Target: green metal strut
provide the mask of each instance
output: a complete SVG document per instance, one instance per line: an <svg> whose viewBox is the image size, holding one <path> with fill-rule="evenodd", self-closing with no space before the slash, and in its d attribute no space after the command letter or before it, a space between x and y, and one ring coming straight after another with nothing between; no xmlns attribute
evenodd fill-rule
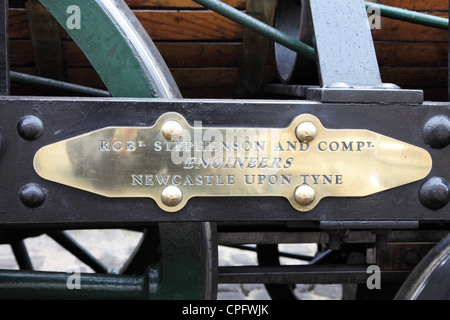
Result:
<svg viewBox="0 0 450 320"><path fill-rule="evenodd" d="M311 60L315 61L315 49L312 47L280 31L236 9L218 0L193 0L193 1L202 5L249 29L285 46L290 49L302 55Z"/></svg>
<svg viewBox="0 0 450 320"><path fill-rule="evenodd" d="M226 4L218 0L192 0L195 2L202 5L207 8L218 13L239 24L276 42L281 44L311 60L315 61L315 49L312 47L274 28ZM380 10L381 16L385 17L414 23L448 30L449 20L444 18L389 6L379 4L371 2L365 2L366 7Z"/></svg>

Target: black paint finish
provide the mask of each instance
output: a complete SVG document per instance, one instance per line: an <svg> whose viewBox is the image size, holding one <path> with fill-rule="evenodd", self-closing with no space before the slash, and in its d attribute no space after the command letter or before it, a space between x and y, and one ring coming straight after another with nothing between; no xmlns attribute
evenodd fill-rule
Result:
<svg viewBox="0 0 450 320"><path fill-rule="evenodd" d="M450 144L450 120L448 117L441 115L434 117L427 121L424 127L423 134L425 141L432 147L437 149L444 148Z"/></svg>
<svg viewBox="0 0 450 320"><path fill-rule="evenodd" d="M450 197L450 185L446 180L439 177L433 177L426 181L423 185L420 190L420 199L424 206L434 210L438 210L445 207L449 203Z"/></svg>
<svg viewBox="0 0 450 320"><path fill-rule="evenodd" d="M62 99L19 98L0 98L0 126L7 137L0 163L0 228L62 226L66 228L128 226L157 221L374 221L450 221L450 206L447 205L439 210L431 210L422 204L419 193L425 181L434 176L450 181L450 148L435 149L428 146L423 138L423 129L428 120L438 115L450 116L450 103L429 103L421 105L385 105L323 104L311 102L285 101L207 101L182 100L176 101L125 99ZM192 198L180 212L170 213L162 211L152 199L108 198L41 179L33 170L33 156L43 146L108 126L151 126L164 113L169 111L181 113L192 126L195 121L201 121L204 126L287 127L296 116L308 112L318 117L327 129L367 129L424 148L432 155L433 167L429 177L423 180L363 198L325 198L312 211L304 213L294 210L285 198L240 197L224 198ZM17 131L17 123L23 116L33 115L42 120L45 129L39 139L28 141L21 138ZM45 201L37 208L31 209L23 205L18 195L21 187L30 183L39 184L46 192Z"/></svg>
<svg viewBox="0 0 450 320"><path fill-rule="evenodd" d="M34 140L41 136L44 130L42 121L37 117L32 115L29 115L22 117L19 121L17 125L17 130L19 134L23 139L28 140Z"/></svg>
<svg viewBox="0 0 450 320"><path fill-rule="evenodd" d="M46 195L46 191L40 186L34 183L29 183L21 188L19 192L19 197L22 203L26 206L30 208L36 208L40 206L45 201Z"/></svg>

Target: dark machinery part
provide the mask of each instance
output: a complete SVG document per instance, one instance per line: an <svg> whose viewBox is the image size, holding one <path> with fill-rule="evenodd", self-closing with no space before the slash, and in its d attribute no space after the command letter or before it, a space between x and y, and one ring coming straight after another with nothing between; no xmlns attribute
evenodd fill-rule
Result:
<svg viewBox="0 0 450 320"><path fill-rule="evenodd" d="M309 99L322 102L289 102L285 103L237 101L158 101L154 102L134 99L63 99L3 98L0 102L3 106L0 127L0 162L2 181L9 181L2 191L0 223L9 231L19 228L34 233L38 229L77 227L107 227L147 225L157 222L214 221L225 222L275 222L312 225L326 234L327 242L332 249L340 249L342 243L348 241L347 236L360 229L371 231L370 243L383 250L395 231L403 229L407 232L424 224L446 226L449 219L448 156L445 152L449 137L446 121L449 116L448 103L422 103L423 95L420 90L402 90L394 85L381 83L370 39L364 34L352 52L362 60L356 66L349 64L336 64L338 57L329 46L334 42L339 49L340 36L332 36L334 31L323 21L332 19L342 2L330 1L330 6L323 10L319 2L311 0L312 18L316 40L316 48L322 56L317 56L321 80L321 88L306 88L304 92ZM232 125L251 127L284 127L295 116L306 112L316 115L330 128L356 128L372 130L427 149L433 159L433 167L428 181L415 183L360 199L326 199L313 211L305 213L295 212L282 198L244 198L195 199L183 210L175 214L164 213L149 199L109 199L45 181L38 177L32 168L32 157L41 146L106 126L120 126L151 125L166 110L179 112L190 122L200 119L210 126ZM193 279L208 287L214 275L210 271L215 263L210 251L196 244L216 245L215 240L210 238L191 242L182 237L184 233L202 237L216 230L199 230L200 223L182 224L185 232L176 237L162 239L161 245L169 254L164 261L164 269L158 264L159 252L154 248L145 263L131 262L126 268L131 274L138 272L140 276L115 278L111 275L88 278L95 288L108 282L113 285L90 291L93 297L104 295L106 291L131 292L131 298L142 297L184 297L175 290L177 284L183 281L182 274L174 270L184 263L177 254L192 251ZM299 267L269 266L254 267L219 268L219 282L245 282L249 281L280 284L303 282L329 283L344 282L364 283L367 277L365 265L346 266L328 265ZM61 275L55 274L47 277L34 273L22 273L25 279L32 280L43 290L50 283L61 280ZM310 57L314 57L314 49L266 29L268 34L287 39L287 44ZM432 270L427 283L434 283L446 268L448 258L441 258L442 264ZM25 269L32 267L20 242L14 242L14 249L22 258L20 264ZM348 5L345 10L348 17L361 16L362 0ZM390 270L382 273L384 279L404 280L409 272ZM160 279L161 269L175 273L179 277ZM309 241L323 242L325 236L308 234ZM61 201L75 209L69 213L61 212ZM160 232L172 232L174 224L162 224ZM57 233L53 236L71 247L71 242ZM155 287L162 282L172 282L158 293ZM24 286L17 294L23 298L31 287ZM5 271L1 276L5 279L13 279L16 275ZM65 294L62 285L49 295ZM278 243L285 241L291 235L279 234ZM357 21L351 28L357 32L362 32ZM265 232L259 235L266 239L276 235ZM303 233L295 232L296 242ZM159 247L159 243L153 239L150 243ZM410 253L408 261L417 261ZM152 266L142 271L143 264ZM365 72L372 76L360 78ZM341 65L337 72L332 66ZM197 254L207 252L201 259ZM14 292L17 288L4 286ZM337 51L342 55L345 50L341 48ZM193 284L186 280L186 288ZM248 233L251 238L259 233ZM228 212L219 217L218 212Z"/></svg>
<svg viewBox="0 0 450 320"><path fill-rule="evenodd" d="M428 252L428 253L420 262L411 273L400 289L395 298L398 300L450 300L450 284L448 280L448 276L450 273L450 234Z"/></svg>
<svg viewBox="0 0 450 320"><path fill-rule="evenodd" d="M308 1L285 1L277 1L275 21L275 28L313 47L313 31L310 11ZM284 84L311 85L319 85L318 72L316 63L308 59L278 43L275 43L275 55L277 70L280 81Z"/></svg>

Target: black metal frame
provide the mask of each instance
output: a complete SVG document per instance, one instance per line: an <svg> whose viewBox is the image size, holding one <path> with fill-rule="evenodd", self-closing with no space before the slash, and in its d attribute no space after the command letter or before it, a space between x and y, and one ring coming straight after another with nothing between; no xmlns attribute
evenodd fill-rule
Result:
<svg viewBox="0 0 450 320"><path fill-rule="evenodd" d="M286 127L298 114L309 113L318 117L325 127L332 129L367 129L427 149L433 160L433 167L429 177L437 176L449 180L448 166L450 155L446 149L434 149L428 146L422 134L425 125L429 119L438 116L450 117L450 106L446 103L429 103L421 105L359 105L329 104L295 101L199 101L187 100L173 101L132 99L31 98L31 97L0 98L0 126L4 132L4 146L0 162L1 200L0 224L3 228L24 227L84 227L119 226L168 221L219 221L223 222L240 221L278 221L289 222L310 221L321 222L324 228L346 229L373 228L389 229L418 227L417 222L448 222L450 218L450 205L436 211L422 205L419 193L426 179L363 198L325 198L312 211L303 213L294 210L285 198L192 198L182 211L170 214L160 209L152 199L107 198L44 180L37 175L33 168L33 158L38 149L46 145L108 126L150 126L165 112L172 111L180 113L192 124L196 121L202 121L204 126ZM20 119L30 115L40 118L43 125L42 133L35 140L25 140L17 130ZM38 184L45 193L45 200L38 206L24 204L20 199L23 194L23 185Z"/></svg>
<svg viewBox="0 0 450 320"><path fill-rule="evenodd" d="M450 205L438 210L427 208L419 195L426 179L364 198L324 198L315 209L306 213L297 212L284 198L192 198L182 211L170 214L160 209L152 199L110 199L41 179L33 169L33 156L40 147L107 126L150 126L166 111L180 112L191 124L200 119L205 126L286 127L298 114L309 113L318 117L326 128L337 129L347 128L371 130L426 149L433 157L433 169L428 177L440 177L449 181L448 164L450 160L448 149L433 148L423 135L426 122L433 117L450 117L449 103L399 104L336 104L305 101L170 101L137 99L5 97L0 99L0 182L0 236L15 240L13 248L17 251L23 251L21 237L54 228L130 227L169 221L219 221L218 240L219 245L250 243L260 244L290 242L299 243L304 242L325 243L333 247L336 243L372 245L382 239L386 241L438 241L444 236L450 224ZM367 280L366 265L349 266L329 265L285 267L222 267L218 269L219 282L308 283L363 283ZM4 1L0 7L0 26L5 27L0 33L0 96L9 95L9 72L7 27L8 1ZM32 128L24 134L18 124L26 115L42 121L42 127ZM410 272L391 270L382 273L383 280L403 281ZM24 186L31 185L41 194L39 198L25 201ZM247 225L233 226L227 231L227 223L253 222L252 226ZM27 270L31 263L24 258L20 266ZM54 232L50 233L62 243L61 233ZM420 227L424 230L388 231L398 229L414 229ZM356 229L344 234L339 230ZM142 279L136 277L135 282L140 285ZM438 232L428 232L434 228L442 230ZM378 101L372 94L369 101ZM261 230L255 222L263 224ZM415 99L405 101L416 102L421 99ZM20 228L21 235L14 233ZM313 231L302 229L310 227ZM27 255L18 254L26 259Z"/></svg>

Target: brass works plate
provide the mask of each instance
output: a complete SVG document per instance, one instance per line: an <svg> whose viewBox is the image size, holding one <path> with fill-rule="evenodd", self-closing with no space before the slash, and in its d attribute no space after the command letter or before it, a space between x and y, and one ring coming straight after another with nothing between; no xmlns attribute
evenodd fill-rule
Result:
<svg viewBox="0 0 450 320"><path fill-rule="evenodd" d="M108 127L43 147L35 155L34 168L42 178L107 197L148 197L154 199L163 210L173 212L181 210L192 197L227 197L234 196L285 197L298 211L310 211L325 197L362 197L419 180L427 176L432 168L431 156L425 150L367 130L333 130L324 128L317 117L307 114L298 115L287 128L226 128L202 127L200 122L195 122L193 128L179 113L166 113L160 117L152 127Z"/></svg>

